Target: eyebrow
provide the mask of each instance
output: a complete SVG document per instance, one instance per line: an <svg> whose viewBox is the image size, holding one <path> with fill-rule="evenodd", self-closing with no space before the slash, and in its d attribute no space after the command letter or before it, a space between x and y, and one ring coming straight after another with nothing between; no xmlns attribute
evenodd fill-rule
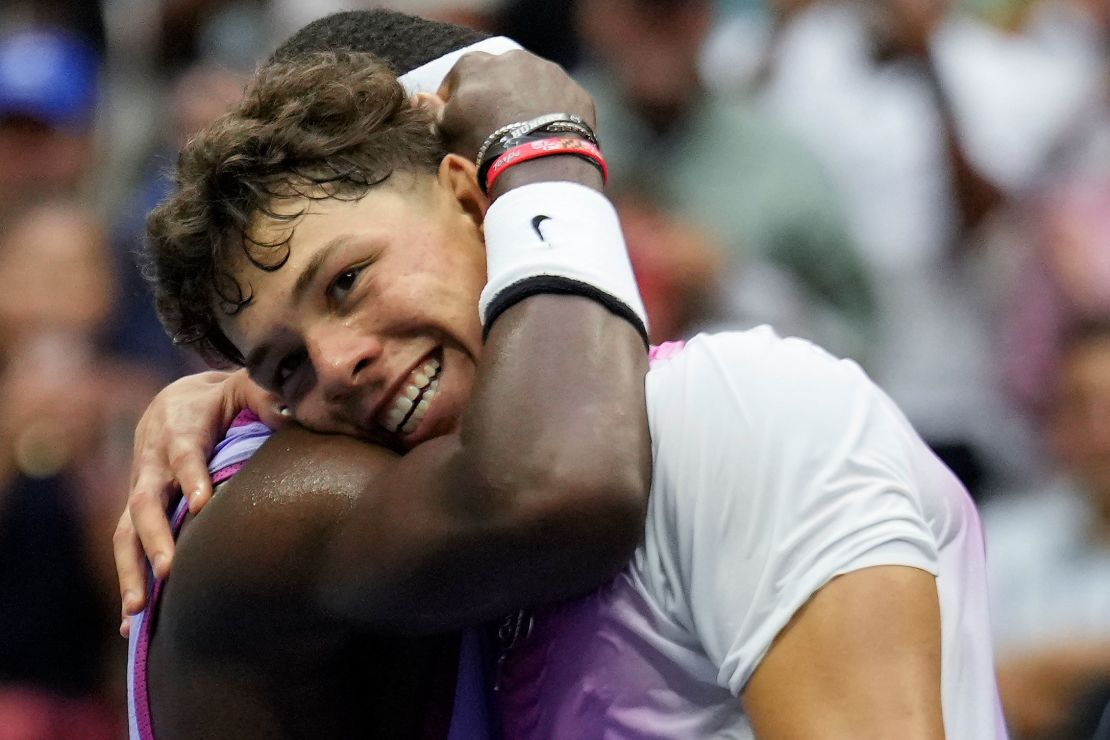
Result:
<svg viewBox="0 0 1110 740"><path fill-rule="evenodd" d="M352 236L345 234L336 237L331 240L321 249L314 254L297 278L291 294L294 304L300 303L308 289L316 279L324 264L334 252L352 241Z"/></svg>

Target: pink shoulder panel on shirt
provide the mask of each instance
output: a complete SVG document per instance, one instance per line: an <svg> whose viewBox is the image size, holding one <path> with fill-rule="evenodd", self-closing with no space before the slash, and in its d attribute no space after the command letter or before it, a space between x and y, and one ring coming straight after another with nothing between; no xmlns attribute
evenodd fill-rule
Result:
<svg viewBox="0 0 1110 740"><path fill-rule="evenodd" d="M649 351L649 362L653 365L658 362L667 360L679 354L685 347L686 341L669 341L661 344L652 346Z"/></svg>

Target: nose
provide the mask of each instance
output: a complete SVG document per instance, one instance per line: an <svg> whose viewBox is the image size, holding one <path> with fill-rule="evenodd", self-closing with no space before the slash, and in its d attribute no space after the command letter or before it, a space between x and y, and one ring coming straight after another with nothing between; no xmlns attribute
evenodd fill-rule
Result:
<svg viewBox="0 0 1110 740"><path fill-rule="evenodd" d="M381 353L381 344L378 338L359 331L354 327L330 325L318 327L307 336L308 355L325 399L333 401L345 398L356 388L365 383L370 372Z"/></svg>

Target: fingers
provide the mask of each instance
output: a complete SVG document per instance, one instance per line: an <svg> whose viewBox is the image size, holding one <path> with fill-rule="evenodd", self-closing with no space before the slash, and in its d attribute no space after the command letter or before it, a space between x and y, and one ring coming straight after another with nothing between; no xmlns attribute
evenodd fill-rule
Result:
<svg viewBox="0 0 1110 740"><path fill-rule="evenodd" d="M502 126L552 112L572 113L583 117L592 128L597 123L592 97L558 65L524 51L510 51L500 55L475 52L462 56L448 74L438 92L439 97L445 102L438 120L445 141L453 152L469 157L476 153L485 137Z"/></svg>
<svg viewBox="0 0 1110 740"><path fill-rule="evenodd" d="M173 537L165 511L166 502L171 484L166 477L156 477L148 471L141 475L129 498L128 508L132 524L156 577L163 578L168 575L174 549Z"/></svg>
<svg viewBox="0 0 1110 740"><path fill-rule="evenodd" d="M176 437L169 443L168 458L170 472L183 494L188 499L190 512L196 515L212 497L212 486L204 451L196 442L184 437Z"/></svg>
<svg viewBox="0 0 1110 740"><path fill-rule="evenodd" d="M125 637L124 630L129 627L129 617L145 608L146 580L145 556L139 539L132 524L129 512L125 511L120 520L113 536L113 548L121 600L121 613L124 621L121 625L121 634Z"/></svg>
<svg viewBox="0 0 1110 740"><path fill-rule="evenodd" d="M114 550L122 604L121 635L129 630L129 616L139 612L146 603L146 560L150 561L155 576L162 579L168 575L174 552L174 542L165 510L171 492L179 486L188 499L191 511L196 514L212 498L212 486L207 467L207 459L215 441L237 409L230 385L232 374L208 372L179 379L158 394L139 422L135 436L128 508L121 519L114 537Z"/></svg>

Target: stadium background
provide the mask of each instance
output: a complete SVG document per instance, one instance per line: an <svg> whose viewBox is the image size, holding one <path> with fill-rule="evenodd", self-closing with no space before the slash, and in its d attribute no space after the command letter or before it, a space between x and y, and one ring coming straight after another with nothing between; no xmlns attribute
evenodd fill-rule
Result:
<svg viewBox="0 0 1110 740"><path fill-rule="evenodd" d="M924 437L968 485L986 520L1000 687L1015 738L1091 738L1110 694L1110 71L1110 4L1097 0L412 0L389 6L505 34L566 66L598 98L599 132L656 340L767 323L855 359L898 401ZM124 737L123 641L115 634L119 608L109 541L127 492L131 434L138 416L160 385L200 365L162 335L136 263L146 212L165 194L176 147L232 104L255 63L301 24L332 11L372 6L355 0L5 0L0 6L0 740L94 740Z"/></svg>

